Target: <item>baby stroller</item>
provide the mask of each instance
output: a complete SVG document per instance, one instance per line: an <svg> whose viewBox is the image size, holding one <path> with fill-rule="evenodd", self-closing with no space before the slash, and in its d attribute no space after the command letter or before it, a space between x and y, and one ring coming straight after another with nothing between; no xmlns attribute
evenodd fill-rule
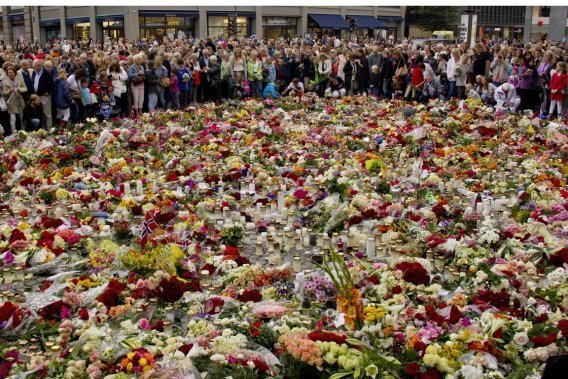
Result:
<svg viewBox="0 0 568 379"><path fill-rule="evenodd" d="M118 117L120 111L116 109L116 104L115 99L113 94L109 92L109 86L105 83L101 83L97 95L97 102L99 106L99 109L94 115L97 119L100 122Z"/></svg>

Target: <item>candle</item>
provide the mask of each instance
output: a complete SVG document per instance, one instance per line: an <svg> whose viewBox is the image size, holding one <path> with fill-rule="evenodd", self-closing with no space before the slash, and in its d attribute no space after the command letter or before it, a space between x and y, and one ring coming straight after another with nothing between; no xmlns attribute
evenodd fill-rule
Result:
<svg viewBox="0 0 568 379"><path fill-rule="evenodd" d="M125 193L130 193L130 183L126 182L124 184L124 189Z"/></svg>
<svg viewBox="0 0 568 379"><path fill-rule="evenodd" d="M63 216L63 210L59 207L57 207L55 211L55 218L62 218Z"/></svg>
<svg viewBox="0 0 568 379"><path fill-rule="evenodd" d="M376 244L375 239L374 237L370 237L367 239L366 254L368 258L375 258L376 256Z"/></svg>
<svg viewBox="0 0 568 379"><path fill-rule="evenodd" d="M293 269L296 273L297 272L301 271L301 263L300 256L295 255L293 259Z"/></svg>
<svg viewBox="0 0 568 379"><path fill-rule="evenodd" d="M249 193L254 194L255 192L255 184L253 183L249 183Z"/></svg>
<svg viewBox="0 0 568 379"><path fill-rule="evenodd" d="M139 195L143 193L143 185L142 180L141 182L140 180L136 182L137 190L137 192Z"/></svg>

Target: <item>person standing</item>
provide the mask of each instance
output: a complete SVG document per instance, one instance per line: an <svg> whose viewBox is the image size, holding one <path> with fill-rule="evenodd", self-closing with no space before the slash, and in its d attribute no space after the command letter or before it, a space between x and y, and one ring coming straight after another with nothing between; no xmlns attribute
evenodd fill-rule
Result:
<svg viewBox="0 0 568 379"><path fill-rule="evenodd" d="M556 105L558 108L557 116L560 120L563 116L564 111L563 106L564 99L566 95L566 88L568 87L568 83L567 66L565 62L558 62L556 66L556 72L552 76L550 83L550 101L549 118L552 119Z"/></svg>
<svg viewBox="0 0 568 379"><path fill-rule="evenodd" d="M137 55L133 57L133 62L128 69L128 77L131 82L131 90L133 98L133 102L132 106L136 117L142 115L142 111L144 100L144 83L146 79L144 69L142 65L142 55Z"/></svg>
<svg viewBox="0 0 568 379"><path fill-rule="evenodd" d="M70 110L71 106L75 103L73 96L70 90L70 86L67 80L67 72L63 69L59 69L59 77L54 84L55 88L55 94L54 101L57 112L56 118L65 126L69 120L71 114Z"/></svg>
<svg viewBox="0 0 568 379"><path fill-rule="evenodd" d="M17 129L18 119L23 112L24 102L19 90L18 81L16 78L16 71L12 66L6 69L6 74L2 81L3 89L3 95L6 100L7 110L10 117L10 124L11 134L15 133Z"/></svg>
<svg viewBox="0 0 568 379"><path fill-rule="evenodd" d="M221 74L220 72L221 68L217 61L217 57L214 55L210 57L209 66L207 70L207 74L208 78L209 86L211 89L211 100L218 104L221 98L221 93L220 89L221 83Z"/></svg>
<svg viewBox="0 0 568 379"><path fill-rule="evenodd" d="M17 72L18 84L19 90L23 97L26 102L29 100L30 96L33 92L32 74L33 70L30 68L30 64L28 60L25 59L19 62L21 67Z"/></svg>
<svg viewBox="0 0 568 379"><path fill-rule="evenodd" d="M33 63L33 72L32 76L33 88L33 93L38 95L42 104L45 120L44 124L49 131L53 124L52 115L52 96L54 92L54 81L50 73L43 69L43 61L39 60L35 60Z"/></svg>

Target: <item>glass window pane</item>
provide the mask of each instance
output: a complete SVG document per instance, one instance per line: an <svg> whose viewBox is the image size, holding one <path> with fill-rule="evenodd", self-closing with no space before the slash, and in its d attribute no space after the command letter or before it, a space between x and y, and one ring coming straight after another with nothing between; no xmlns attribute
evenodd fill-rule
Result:
<svg viewBox="0 0 568 379"><path fill-rule="evenodd" d="M165 26L165 18L163 17L145 17L145 21L144 25L149 26Z"/></svg>
<svg viewBox="0 0 568 379"><path fill-rule="evenodd" d="M226 27L228 24L228 17L218 16L209 16L208 19L208 26L211 27Z"/></svg>

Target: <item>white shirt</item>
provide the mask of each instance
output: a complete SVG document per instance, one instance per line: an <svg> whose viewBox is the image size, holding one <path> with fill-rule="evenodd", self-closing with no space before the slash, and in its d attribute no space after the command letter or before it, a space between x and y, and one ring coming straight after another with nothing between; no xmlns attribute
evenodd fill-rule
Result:
<svg viewBox="0 0 568 379"><path fill-rule="evenodd" d="M37 94L39 85L40 78L43 73L43 67L42 70L38 73L39 72L35 72L34 86L34 90Z"/></svg>
<svg viewBox="0 0 568 379"><path fill-rule="evenodd" d="M300 91L304 91L304 86L302 82L298 82L296 86L295 87L294 83L290 83L288 87L286 87L290 90L296 90L296 88L299 88Z"/></svg>

